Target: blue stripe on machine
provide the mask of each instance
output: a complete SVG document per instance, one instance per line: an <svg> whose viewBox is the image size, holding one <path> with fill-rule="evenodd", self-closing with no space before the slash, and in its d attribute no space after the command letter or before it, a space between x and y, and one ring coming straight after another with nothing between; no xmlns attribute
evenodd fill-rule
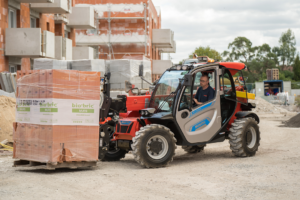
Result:
<svg viewBox="0 0 300 200"><path fill-rule="evenodd" d="M120 124L123 125L130 125L131 123L131 121L120 121Z"/></svg>
<svg viewBox="0 0 300 200"><path fill-rule="evenodd" d="M210 122L212 120L209 118L207 118L197 123L191 127L189 131L193 132L202 127L205 125L207 126Z"/></svg>
<svg viewBox="0 0 300 200"><path fill-rule="evenodd" d="M208 108L209 108L209 107L214 105L215 101L212 102L198 108L195 110L191 112L189 118L202 111Z"/></svg>

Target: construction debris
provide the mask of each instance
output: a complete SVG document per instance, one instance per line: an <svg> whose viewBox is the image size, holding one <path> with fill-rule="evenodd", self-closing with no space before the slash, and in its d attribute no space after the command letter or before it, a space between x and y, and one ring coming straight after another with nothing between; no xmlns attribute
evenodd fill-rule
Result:
<svg viewBox="0 0 300 200"><path fill-rule="evenodd" d="M298 114L290 119L290 120L283 122L286 127L292 127L299 128L300 126L300 113Z"/></svg>
<svg viewBox="0 0 300 200"><path fill-rule="evenodd" d="M256 104L256 108L253 111L253 112L258 113L267 113L282 114L293 113L281 107L281 106L270 103L262 98L257 96L255 99L256 100L249 100L249 102L252 102Z"/></svg>

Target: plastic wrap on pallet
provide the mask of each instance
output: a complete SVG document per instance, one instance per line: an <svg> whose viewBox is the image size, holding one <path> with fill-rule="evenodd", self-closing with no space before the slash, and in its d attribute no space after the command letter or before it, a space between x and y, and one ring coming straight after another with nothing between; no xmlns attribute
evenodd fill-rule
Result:
<svg viewBox="0 0 300 200"><path fill-rule="evenodd" d="M64 70L48 69L43 70L17 71L17 95L16 123L14 123L14 131L13 135L14 145L14 158L25 160L40 162L88 161L98 161L99 121L100 83L100 72L89 72L73 70Z"/></svg>
<svg viewBox="0 0 300 200"><path fill-rule="evenodd" d="M64 70L69 69L68 65L68 61L64 60L58 60L43 58L37 58L39 59L34 59L33 69L35 70L52 69L59 69Z"/></svg>
<svg viewBox="0 0 300 200"><path fill-rule="evenodd" d="M9 97L16 98L15 93L14 92L10 93L6 92L2 90L0 90L0 96L4 96Z"/></svg>
<svg viewBox="0 0 300 200"><path fill-rule="evenodd" d="M104 75L106 71L106 67L105 60L101 59L96 59L92 60L86 59L82 59L84 60L78 60L72 61L72 68L73 70L86 71L97 71Z"/></svg>
<svg viewBox="0 0 300 200"><path fill-rule="evenodd" d="M144 81L143 82L143 87L142 84L142 80L139 76L139 67L142 63L144 67L143 72L143 76L147 81L151 82L151 61L143 60L112 60L111 59L110 64L107 68L107 71L111 72L111 77L110 81L111 85L111 89L118 90L124 90L125 88L125 81L128 81L140 89L149 87L149 84Z"/></svg>

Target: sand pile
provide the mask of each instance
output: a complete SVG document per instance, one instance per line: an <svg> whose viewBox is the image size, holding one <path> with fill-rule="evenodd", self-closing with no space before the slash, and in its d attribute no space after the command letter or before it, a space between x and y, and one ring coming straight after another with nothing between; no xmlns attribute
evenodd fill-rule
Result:
<svg viewBox="0 0 300 200"><path fill-rule="evenodd" d="M270 103L262 98L257 96L255 100L249 100L249 102L254 103L256 104L256 108L252 111L254 112L259 113L266 113L283 114L291 112L283 108L278 105Z"/></svg>
<svg viewBox="0 0 300 200"><path fill-rule="evenodd" d="M300 127L300 113L298 114L297 115L293 117L289 120L285 122L284 123L286 127L298 127L296 128Z"/></svg>
<svg viewBox="0 0 300 200"><path fill-rule="evenodd" d="M15 115L16 99L11 97L1 96L0 97L0 142L8 138L9 142L12 142L13 127L13 123L15 120Z"/></svg>

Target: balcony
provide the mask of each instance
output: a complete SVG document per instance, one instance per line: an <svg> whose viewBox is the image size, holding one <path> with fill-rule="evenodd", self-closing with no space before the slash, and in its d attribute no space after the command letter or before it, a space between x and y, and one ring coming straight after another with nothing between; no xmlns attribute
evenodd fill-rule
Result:
<svg viewBox="0 0 300 200"><path fill-rule="evenodd" d="M172 48L173 46L174 36L174 32L169 29L153 29L152 32L152 44L159 48Z"/></svg>
<svg viewBox="0 0 300 200"><path fill-rule="evenodd" d="M6 28L5 47L5 56L16 56L25 57L40 58L38 57L54 58L54 33L48 31L44 31L42 33L40 28Z"/></svg>
<svg viewBox="0 0 300 200"><path fill-rule="evenodd" d="M55 1L53 0L15 0L21 3L52 3Z"/></svg>
<svg viewBox="0 0 300 200"><path fill-rule="evenodd" d="M31 4L31 8L36 11L41 13L58 14L62 14L71 13L71 0L54 0L53 3L33 3Z"/></svg>
<svg viewBox="0 0 300 200"><path fill-rule="evenodd" d="M63 23L68 24L68 22L69 22L66 14L54 14L54 18L55 24L59 24Z"/></svg>
<svg viewBox="0 0 300 200"><path fill-rule="evenodd" d="M127 32L115 34L112 33L111 35L107 34L101 34L99 30L98 32L96 29L89 29L85 31L81 30L76 30L76 46L90 46L103 45L107 45L108 43L115 44L128 44L132 43L139 44L145 44L145 35L140 35L138 32L128 33Z"/></svg>
<svg viewBox="0 0 300 200"><path fill-rule="evenodd" d="M61 36L55 36L55 59L62 60L72 60L72 40L68 39L69 38L64 38Z"/></svg>
<svg viewBox="0 0 300 200"><path fill-rule="evenodd" d="M75 60L87 59L91 60L94 59L94 50L95 52L94 48L88 47L73 47L72 59Z"/></svg>
<svg viewBox="0 0 300 200"><path fill-rule="evenodd" d="M72 13L68 15L69 24L68 25L69 27L77 29L95 29L96 27L95 11L91 6L89 7L73 7L72 9Z"/></svg>
<svg viewBox="0 0 300 200"><path fill-rule="evenodd" d="M159 51L161 51L161 53L176 53L176 43L177 42L173 41L173 44L171 48L159 48Z"/></svg>
<svg viewBox="0 0 300 200"><path fill-rule="evenodd" d="M163 74L168 68L172 67L172 63L171 60L153 60L153 67L152 74L159 75Z"/></svg>

